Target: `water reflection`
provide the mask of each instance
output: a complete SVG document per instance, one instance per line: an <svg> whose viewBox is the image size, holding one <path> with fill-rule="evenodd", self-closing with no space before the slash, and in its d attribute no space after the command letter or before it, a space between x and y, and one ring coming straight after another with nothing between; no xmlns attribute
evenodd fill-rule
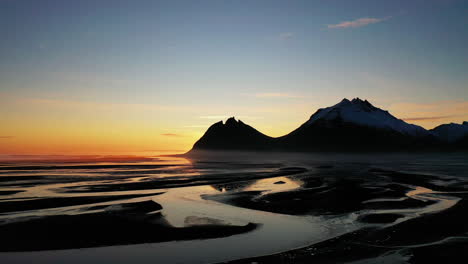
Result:
<svg viewBox="0 0 468 264"><path fill-rule="evenodd" d="M220 192L227 192L240 191L245 189L250 186L254 184L256 184L257 180L249 180L251 181L246 181L234 182L230 183L218 184L210 185L212 188Z"/></svg>
<svg viewBox="0 0 468 264"><path fill-rule="evenodd" d="M263 194L288 191L293 190L302 186L303 182L300 180L293 177L277 177L275 178L271 178L261 179L246 188L245 191L263 191Z"/></svg>
<svg viewBox="0 0 468 264"><path fill-rule="evenodd" d="M420 171L426 168L433 170L434 164L425 165L421 163L407 164L383 158L377 161L374 157L368 157L361 163L344 159L332 163L326 156L322 161L319 157L305 157L291 161L255 162L201 162L175 157L162 158L150 164L146 162L102 167L81 166L74 164L72 168L46 168L35 170L28 168L9 168L1 170L0 183L3 192L0 202L12 202L21 200L59 198L66 199L115 196L116 200L101 202L86 200L70 207L51 199L48 208L4 213L0 215L0 221L14 221L22 218L25 222L30 218L110 212L126 215L124 211L113 210L121 208L121 204L154 201L162 206L161 210L151 210L161 214L165 224L178 229L196 228L215 225L224 227L243 226L249 223L259 223L259 227L250 232L222 238L137 245L77 250L0 255L1 260L8 257L32 261L37 259L44 262L59 263L71 259L82 262L98 259L125 262L135 261L135 255L139 263L172 262L191 263L217 262L264 254L270 254L312 244L366 226L355 220L362 214L392 213L405 215L399 221L439 212L453 206L458 200L433 191L416 184L404 185L397 181L407 181L411 176L392 179L368 173L371 166L394 168L398 166ZM249 209L227 204L221 199L202 199L207 196L230 197L255 200L259 203L285 197L275 201L289 208L300 203L307 209L313 208L315 200L309 197L319 197L326 206L332 199L335 205L346 204L347 199L357 196L358 192L373 194L362 202L363 207L380 202L392 202L396 204L412 199L433 202L420 208L390 208L348 212L337 215L287 215L289 211L278 211L278 206L272 202L268 212L261 209ZM389 188L395 188L389 197L379 195L377 191L370 191L363 187L380 187L377 181L387 180L393 184ZM446 181L431 179L431 185L463 185L453 179ZM406 188L414 188L399 198L397 190ZM294 171L290 168L303 166L308 173ZM333 168L317 168L319 164L336 164ZM148 195L130 199L124 198L120 195ZM441 162L439 171L444 171L448 163ZM455 173L460 175L467 172L464 166ZM297 199L297 193L308 199ZM349 181L353 177L362 177L355 181ZM418 179L422 186L428 182ZM340 188L337 193L336 186ZM153 195L160 192L164 194Z"/></svg>

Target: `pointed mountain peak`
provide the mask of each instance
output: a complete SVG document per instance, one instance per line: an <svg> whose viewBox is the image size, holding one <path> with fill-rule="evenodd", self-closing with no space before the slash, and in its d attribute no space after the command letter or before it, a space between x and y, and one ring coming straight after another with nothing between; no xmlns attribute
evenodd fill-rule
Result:
<svg viewBox="0 0 468 264"><path fill-rule="evenodd" d="M351 105L351 101L346 98L342 99L339 103L335 105L337 107Z"/></svg>
<svg viewBox="0 0 468 264"><path fill-rule="evenodd" d="M239 119L236 120L235 117L230 117L232 118L227 119L225 123L224 122L224 126L229 127L239 127L246 126L246 124L245 124Z"/></svg>
<svg viewBox="0 0 468 264"><path fill-rule="evenodd" d="M234 117L230 117L224 122L220 121L212 125L198 141L194 145L193 150L197 149L214 150L232 149L245 150L264 148L269 145L272 138L265 135L248 125L239 120Z"/></svg>
<svg viewBox="0 0 468 264"><path fill-rule="evenodd" d="M359 105L364 106L370 108L376 108L367 100L363 100L358 97L355 98L350 102L356 105Z"/></svg>
<svg viewBox="0 0 468 264"><path fill-rule="evenodd" d="M342 99L340 103L349 103L347 102L356 103L367 103L365 102L369 103L368 102L367 100L363 100L358 97L355 97L357 98L352 98L354 99L350 100L346 98Z"/></svg>
<svg viewBox="0 0 468 264"><path fill-rule="evenodd" d="M361 99L357 97L351 100L351 101L346 98L345 98L339 103L333 106L333 108L348 108L353 110L354 111L364 111L368 112L376 110L378 110L378 108L374 107L369 101Z"/></svg>
<svg viewBox="0 0 468 264"><path fill-rule="evenodd" d="M406 134L416 135L429 133L424 128L406 123L403 121L392 116L389 112L376 107L366 100L365 101L357 97L351 100L345 98L339 103L333 106L321 109L311 116L310 120L304 124L307 125L311 125L320 120L326 122L340 120L340 122L351 123L363 126L394 130Z"/></svg>
<svg viewBox="0 0 468 264"><path fill-rule="evenodd" d="M224 121L220 121L218 122L217 122L210 126L210 128L214 128L221 127L224 125L223 122Z"/></svg>
<svg viewBox="0 0 468 264"><path fill-rule="evenodd" d="M239 122L234 118L236 117L231 117L227 119L225 123L225 125L231 125L236 124Z"/></svg>
<svg viewBox="0 0 468 264"><path fill-rule="evenodd" d="M351 102L356 103L363 103L365 102L358 97L357 97L353 99L352 98ZM365 100L366 102L368 101L366 100Z"/></svg>

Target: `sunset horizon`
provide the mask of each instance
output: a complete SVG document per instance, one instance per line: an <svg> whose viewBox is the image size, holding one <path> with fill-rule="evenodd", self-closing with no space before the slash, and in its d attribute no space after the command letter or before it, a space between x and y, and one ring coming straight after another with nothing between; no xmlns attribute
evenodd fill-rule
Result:
<svg viewBox="0 0 468 264"><path fill-rule="evenodd" d="M0 155L77 155L123 155L152 156L160 154L182 154L190 150L197 139L201 137L206 130L214 123L220 121L224 121L231 117L242 120L257 129L264 134L273 137L282 137L298 127L319 109L327 106L322 106L310 112L306 119L294 124L284 127L284 131L277 132L277 134L271 133L262 128L270 126L273 127L279 124L273 123L275 119L269 120L262 118L238 115L210 116L202 116L201 119L209 120L206 124L191 128L193 134L177 133L170 133L152 134L152 129L148 127L148 131L142 131L133 135L138 137L143 136L144 141L140 149L136 148L138 145L121 146L121 141L132 137L132 134L126 135L120 131L120 136L114 141L97 137L93 138L91 135L87 142L88 146L83 147L81 138L88 135L84 134L67 135L67 137L62 140L78 142L80 146L74 145L68 146L60 142L52 147L47 145L56 140L56 135L54 135L55 140L43 138L38 142L30 142L30 145L22 143L28 139L15 136L1 136L2 143L2 151ZM431 112L432 116L428 115L424 116L420 114L419 115L407 118L396 117L408 123L418 125L429 130L443 124L455 123L460 124L468 120L468 114L447 115ZM460 109L464 111L464 107L456 104L464 102L452 102L452 109ZM158 140L158 138L162 141L166 141L159 145L152 145L147 142L153 142ZM408 107L414 107L409 104L399 103L393 105L400 105ZM176 145L181 147L178 149L171 149L167 147ZM96 129L101 129L105 131L105 126L100 127L97 125ZM297 113L297 116L303 116L303 113ZM93 142L100 142L96 145L92 145ZM367 100L364 96L362 99ZM163 147L157 148L162 145Z"/></svg>
<svg viewBox="0 0 468 264"><path fill-rule="evenodd" d="M233 116L238 117L269 136L279 137L294 129L318 109L332 105L344 98L360 97L404 120L430 129L444 123L468 121L468 102L466 66L466 34L459 34L464 31L466 2L457 0L443 1L386 2L379 6L367 0L353 6L340 0L326 3L299 1L288 5L279 1L246 4L205 1L197 5L144 0L134 5L119 0L108 7L105 2L82 1L71 3L48 0L44 3L6 0L1 3L4 41L0 47L2 54L0 78L0 110L2 114L0 136L0 154L103 153L128 153L171 150L188 150L212 123Z"/></svg>
<svg viewBox="0 0 468 264"><path fill-rule="evenodd" d="M468 0L257 0L253 1L201 0L0 0L0 193L0 264L44 263L49 264L155 264L209 264L332 263L355 264L389 263L393 264L466 263L468 259L468 37Z"/></svg>

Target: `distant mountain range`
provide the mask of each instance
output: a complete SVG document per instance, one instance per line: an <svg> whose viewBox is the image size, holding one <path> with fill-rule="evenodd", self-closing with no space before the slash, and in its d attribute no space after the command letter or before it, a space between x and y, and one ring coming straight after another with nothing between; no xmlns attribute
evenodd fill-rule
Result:
<svg viewBox="0 0 468 264"><path fill-rule="evenodd" d="M267 136L241 121L237 121L234 117L228 119L225 123L221 121L212 125L194 145L190 153L207 150L239 150L260 151L264 150L283 151L428 151L468 149L468 121L461 124L444 124L430 130L406 122L393 116L387 111L377 108L367 101L356 98L352 100L345 99L333 106L320 109L298 128L287 135L275 138Z"/></svg>

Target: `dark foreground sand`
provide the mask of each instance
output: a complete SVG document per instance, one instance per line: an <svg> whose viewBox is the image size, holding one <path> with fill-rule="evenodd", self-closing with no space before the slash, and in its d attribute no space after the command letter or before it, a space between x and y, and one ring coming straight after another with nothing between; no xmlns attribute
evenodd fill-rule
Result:
<svg viewBox="0 0 468 264"><path fill-rule="evenodd" d="M333 215L353 211L367 212L358 216L357 221L376 224L357 231L351 232L329 240L306 247L272 255L233 261L230 263L341 263L345 262L372 263L466 263L468 256L468 195L466 181L452 181L428 175L412 174L372 169L368 175L375 175L379 177L370 179L358 177L350 177L340 180L332 176L319 179L301 179L311 188L257 197L253 193L242 196L206 197L238 205L262 210L296 214ZM422 201L407 197L403 200L397 200L398 196L403 199L411 186L426 186L437 192L429 195L442 198L440 201ZM406 209L422 208L419 213L405 220ZM365 202L373 199L381 199L374 202ZM434 210L424 210L432 205ZM381 213L390 209L392 213ZM285 201L296 201L290 204ZM392 201L382 201L387 198Z"/></svg>
<svg viewBox="0 0 468 264"><path fill-rule="evenodd" d="M0 244L1 251L28 251L78 248L158 242L177 240L201 239L228 236L249 231L255 228L256 224L249 224L242 226L207 225L181 228L176 228L167 224L159 211L163 208L152 200L143 202L129 203L121 205L112 205L118 209L95 213L88 213L77 215L59 215L27 220L0 226L2 237ZM103 207L95 207L90 210L103 209Z"/></svg>
<svg viewBox="0 0 468 264"><path fill-rule="evenodd" d="M376 164L372 157L358 161L343 159L303 159L280 160L276 157L254 161L193 161L189 164L125 165L92 165L68 167L64 165L42 167L38 165L3 168L0 173L0 252L18 252L52 250L206 239L211 238L219 239L255 231L262 227L262 222L230 223L216 218L187 214L181 227L167 220L168 209L157 202L160 196L168 191L190 186L203 186L211 190L183 198L201 198L222 205L251 209L255 212L267 212L280 216L318 217L330 221L346 216L358 228L294 249L286 247L271 255L255 257L251 254L242 259L233 256L231 263L425 263L433 262L465 263L468 258L468 180L466 173L467 166L462 155L450 167L448 162L406 163L400 160ZM165 199L165 203L174 203L176 210L180 200ZM201 259L193 259L193 263L204 263ZM178 256L174 254L173 262L178 263ZM220 211L213 210L212 215Z"/></svg>

